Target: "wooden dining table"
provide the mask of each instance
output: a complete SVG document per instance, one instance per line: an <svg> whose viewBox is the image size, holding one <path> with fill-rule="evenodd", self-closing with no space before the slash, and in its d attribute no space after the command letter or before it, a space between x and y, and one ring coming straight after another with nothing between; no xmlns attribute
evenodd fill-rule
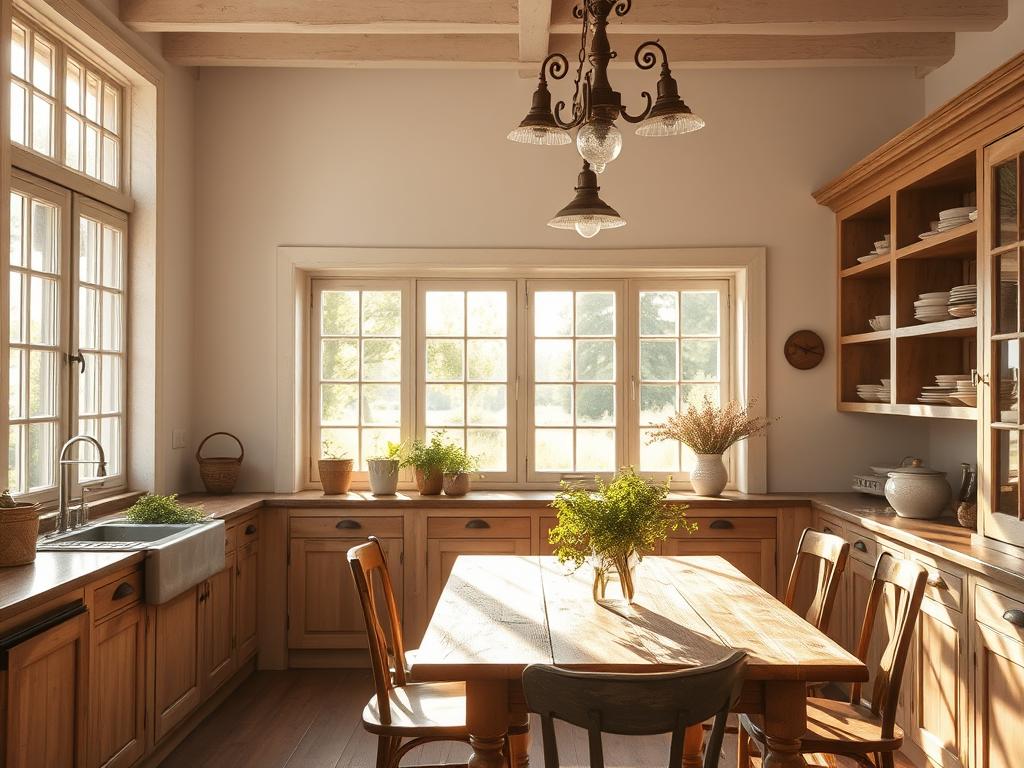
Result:
<svg viewBox="0 0 1024 768"><path fill-rule="evenodd" d="M592 593L593 570L586 566L574 571L550 556L458 556L411 667L412 678L418 681L465 681L472 768L500 768L505 765L504 751L509 724L524 723L527 715L520 677L529 664L544 663L578 670L624 672L656 672L714 663L738 648L748 653L746 681L735 711L762 715L767 739L766 768L793 768L806 765L797 748L806 724L807 682L865 682L869 672L862 662L778 601L721 557L647 557L639 564L635 602L595 603ZM701 731L699 727L687 733L684 766L700 765ZM512 738L513 766L528 766L528 736Z"/></svg>

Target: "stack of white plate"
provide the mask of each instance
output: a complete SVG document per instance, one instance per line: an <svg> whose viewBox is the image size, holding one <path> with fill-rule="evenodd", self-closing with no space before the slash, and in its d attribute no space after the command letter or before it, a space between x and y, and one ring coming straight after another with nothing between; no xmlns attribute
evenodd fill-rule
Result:
<svg viewBox="0 0 1024 768"><path fill-rule="evenodd" d="M875 384L859 384L857 387L857 393L861 400L872 402L877 402L879 399L878 394L882 389L881 385Z"/></svg>
<svg viewBox="0 0 1024 768"><path fill-rule="evenodd" d="M967 224L971 220L970 215L977 211L976 206L964 206L940 211L937 231L942 232Z"/></svg>
<svg viewBox="0 0 1024 768"><path fill-rule="evenodd" d="M868 254L857 259L858 263L865 263L881 256L889 255L891 249L890 234L885 234L882 240L874 242L874 248Z"/></svg>
<svg viewBox="0 0 1024 768"><path fill-rule="evenodd" d="M950 315L956 318L963 318L976 316L977 312L977 286L974 284L955 286L949 293L948 310Z"/></svg>
<svg viewBox="0 0 1024 768"><path fill-rule="evenodd" d="M977 388L970 377L956 381L956 389L951 396L965 406L976 407L977 403Z"/></svg>
<svg viewBox="0 0 1024 768"><path fill-rule="evenodd" d="M1018 396L1019 392L1017 382L1011 378L1007 377L1000 380L999 399L998 401L1000 410L1000 421L1005 422L1014 423L1018 423Z"/></svg>
<svg viewBox="0 0 1024 768"><path fill-rule="evenodd" d="M950 315L948 307L950 292L932 292L920 294L919 299L914 302L915 312L915 317L918 321L927 323L949 319Z"/></svg>
<svg viewBox="0 0 1024 768"><path fill-rule="evenodd" d="M880 402L887 403L891 402L891 379L887 378L884 378L880 380L882 385L877 394L877 398Z"/></svg>
<svg viewBox="0 0 1024 768"><path fill-rule="evenodd" d="M924 386L917 401L924 404L939 405L947 405L951 403L952 393L956 390L956 385L938 385Z"/></svg>

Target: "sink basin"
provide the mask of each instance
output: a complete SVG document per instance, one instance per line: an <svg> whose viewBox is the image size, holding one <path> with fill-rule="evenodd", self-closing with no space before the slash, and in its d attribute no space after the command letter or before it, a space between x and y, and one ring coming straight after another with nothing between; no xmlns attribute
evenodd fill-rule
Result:
<svg viewBox="0 0 1024 768"><path fill-rule="evenodd" d="M224 569L225 528L223 521L208 521L195 524L153 525L137 524L124 521L109 521L39 540L38 551L144 551L146 600L152 604L164 603Z"/></svg>

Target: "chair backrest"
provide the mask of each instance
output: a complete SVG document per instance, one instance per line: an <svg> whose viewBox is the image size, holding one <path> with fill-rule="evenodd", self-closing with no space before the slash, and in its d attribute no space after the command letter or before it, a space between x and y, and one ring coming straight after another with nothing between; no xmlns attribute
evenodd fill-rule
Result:
<svg viewBox="0 0 1024 768"><path fill-rule="evenodd" d="M894 592L894 621L891 634L875 671L871 701L871 711L882 719L882 737L887 738L893 737L897 705L904 671L927 580L927 570L915 561L898 559L885 552L879 557L874 570L857 651L858 658L867 663L875 623L880 609L885 610L885 585L892 585ZM862 684L857 682L851 689L851 703L860 703Z"/></svg>
<svg viewBox="0 0 1024 768"><path fill-rule="evenodd" d="M842 576L848 561L850 546L842 537L808 528L802 533L785 596L785 605L793 610L803 573L809 568L815 575L815 588L814 595L804 616L806 620L822 632L827 632Z"/></svg>
<svg viewBox="0 0 1024 768"><path fill-rule="evenodd" d="M371 664L381 718L385 725L391 721L388 703L388 691L394 687L406 685L405 652L400 620L384 551L376 537L370 537L368 542L350 549L347 555L362 609L368 640Z"/></svg>
<svg viewBox="0 0 1024 768"><path fill-rule="evenodd" d="M560 768L553 720L561 720L588 730L591 768L604 768L601 734L640 735L673 733L668 768L679 768L682 763L685 728L715 719L704 757L704 768L717 768L727 716L739 697L745 674L746 653L738 651L714 665L666 673L630 674L576 672L548 665L531 665L524 671L523 682L528 710L541 715L545 768Z"/></svg>

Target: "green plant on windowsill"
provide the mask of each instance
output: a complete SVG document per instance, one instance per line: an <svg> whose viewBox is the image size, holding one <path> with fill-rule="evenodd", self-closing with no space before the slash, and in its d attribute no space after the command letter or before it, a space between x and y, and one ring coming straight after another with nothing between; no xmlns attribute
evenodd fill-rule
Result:
<svg viewBox="0 0 1024 768"><path fill-rule="evenodd" d="M402 463L402 467L412 467L415 472L417 487L421 495L436 495L441 492L445 473L471 471L476 462L465 453L463 449L449 439L444 431L433 434L429 441L415 439Z"/></svg>
<svg viewBox="0 0 1024 768"><path fill-rule="evenodd" d="M596 477L596 490L573 486L563 481L559 492L550 505L558 512L558 523L549 533L549 541L555 548L555 554L561 563L570 562L578 568L590 560L595 568L594 600L604 599L609 578L617 576L625 599L631 602L635 594L635 567L644 553L650 551L671 533L681 528L691 534L697 530L697 525L686 519L686 505L667 504L669 485L649 482L636 473L632 466L621 470L609 484Z"/></svg>
<svg viewBox="0 0 1024 768"><path fill-rule="evenodd" d="M479 465L478 460L461 447L451 442L446 447L443 470L443 489L445 494L451 496L464 496L470 489L470 473L476 471Z"/></svg>
<svg viewBox="0 0 1024 768"><path fill-rule="evenodd" d="M177 500L177 495L145 494L125 511L125 518L130 522L140 524L192 524L202 522L207 517L200 508L186 506Z"/></svg>
<svg viewBox="0 0 1024 768"><path fill-rule="evenodd" d="M376 496L395 495L397 490L398 474L406 444L388 441L386 445L386 452L367 458L368 478L372 494Z"/></svg>

